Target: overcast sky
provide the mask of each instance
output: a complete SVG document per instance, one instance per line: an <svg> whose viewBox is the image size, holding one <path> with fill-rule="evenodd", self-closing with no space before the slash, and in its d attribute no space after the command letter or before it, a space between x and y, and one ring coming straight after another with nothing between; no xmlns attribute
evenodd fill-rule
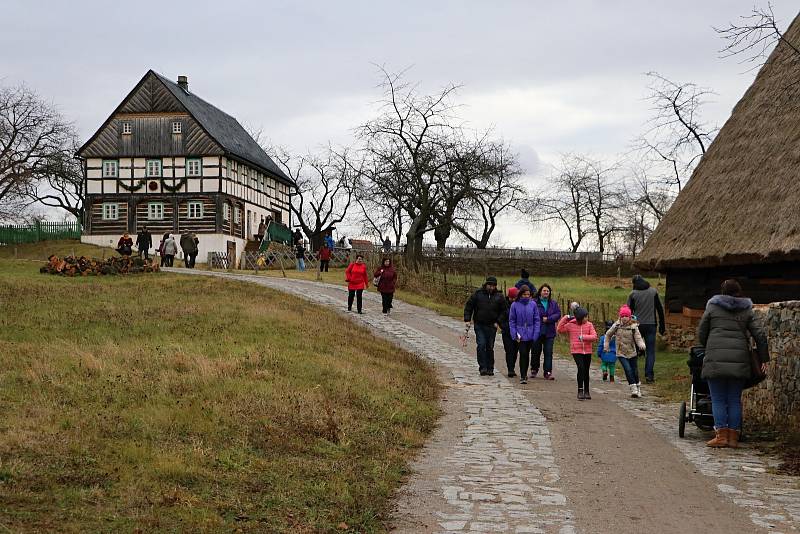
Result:
<svg viewBox="0 0 800 534"><path fill-rule="evenodd" d="M694 82L718 93L705 109L706 118L721 125L756 74L733 59L719 59L720 40L713 30L766 3L760 0L674 0L667 2L605 0L523 1L483 0L321 1L179 2L141 0L134 2L4 0L0 25L0 78L3 84L27 83L75 122L84 140L90 136L150 67L171 79L185 73L192 91L250 126L261 128L271 142L302 152L328 143L347 144L352 140L352 128L369 117L379 96L377 63L394 72L412 66L407 79L421 82L422 90L433 92L450 82L464 85L458 96L463 117L478 129L490 127L514 146L528 170L542 174L560 153L571 151L611 157L625 151L649 117L643 73L654 70L675 81ZM512 246L560 248L564 243L557 234L532 231L509 220L499 231L498 242ZM776 15L784 29L797 13L797 1L772 0Z"/></svg>

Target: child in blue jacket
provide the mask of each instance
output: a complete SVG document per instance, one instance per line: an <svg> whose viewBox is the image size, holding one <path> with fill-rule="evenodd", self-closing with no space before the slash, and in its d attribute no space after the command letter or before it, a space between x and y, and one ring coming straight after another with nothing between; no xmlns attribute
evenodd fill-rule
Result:
<svg viewBox="0 0 800 534"><path fill-rule="evenodd" d="M601 336L597 348L597 355L601 360L602 377L603 381L609 380L611 383L615 382L615 372L617 356L616 353L616 339L611 339L608 352L604 351L604 344L605 336ZM606 331L613 326L613 321L606 321Z"/></svg>

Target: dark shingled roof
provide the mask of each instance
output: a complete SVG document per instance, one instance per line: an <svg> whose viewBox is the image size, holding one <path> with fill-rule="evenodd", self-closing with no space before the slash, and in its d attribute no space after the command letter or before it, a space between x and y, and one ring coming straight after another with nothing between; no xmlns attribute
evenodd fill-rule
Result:
<svg viewBox="0 0 800 534"><path fill-rule="evenodd" d="M796 183L800 162L800 57L789 45L780 41L696 168L692 176L637 258L636 265L642 268L665 270L741 265L800 260L800 189ZM784 38L796 46L800 45L800 14L784 34Z"/></svg>
<svg viewBox="0 0 800 534"><path fill-rule="evenodd" d="M217 143L234 156L242 159L274 174L290 185L295 186L294 182L280 169L239 123L235 118L190 92L184 90L174 82L154 71L153 72L160 80Z"/></svg>

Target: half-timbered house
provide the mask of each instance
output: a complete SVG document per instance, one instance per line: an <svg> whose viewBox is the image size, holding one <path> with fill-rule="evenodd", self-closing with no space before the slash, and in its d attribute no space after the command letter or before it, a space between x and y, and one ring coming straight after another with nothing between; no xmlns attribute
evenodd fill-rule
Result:
<svg viewBox="0 0 800 534"><path fill-rule="evenodd" d="M238 258L249 240L253 239L261 221L269 219L288 225L290 197L294 184L275 164L237 120L189 91L187 78L179 75L177 84L150 69L96 132L79 150L77 156L83 160L86 198L83 242L101 245L115 244L123 232L137 233L144 225L150 230L156 244L163 233L195 232L199 239L198 262L205 261L209 252L235 253Z"/></svg>

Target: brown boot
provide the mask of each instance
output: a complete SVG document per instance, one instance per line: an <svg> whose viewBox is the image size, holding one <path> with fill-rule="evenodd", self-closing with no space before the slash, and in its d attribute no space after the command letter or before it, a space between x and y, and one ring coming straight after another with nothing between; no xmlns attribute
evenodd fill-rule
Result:
<svg viewBox="0 0 800 534"><path fill-rule="evenodd" d="M728 443L728 447L735 448L739 448L739 431L731 428L730 427L727 431Z"/></svg>
<svg viewBox="0 0 800 534"><path fill-rule="evenodd" d="M728 437L728 430L729 429L725 428L715 430L715 438L709 441L705 444L709 447L722 448L729 446Z"/></svg>

